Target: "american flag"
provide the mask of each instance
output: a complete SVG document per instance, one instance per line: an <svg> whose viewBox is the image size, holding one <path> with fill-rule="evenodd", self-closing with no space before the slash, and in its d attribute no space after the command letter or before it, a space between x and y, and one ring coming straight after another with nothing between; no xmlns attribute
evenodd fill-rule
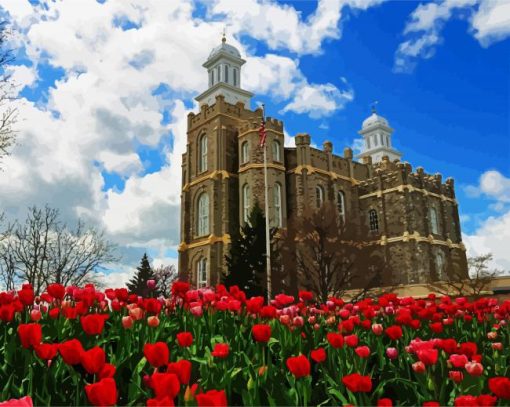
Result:
<svg viewBox="0 0 510 407"><path fill-rule="evenodd" d="M266 136L265 123L265 119L263 115L261 122L261 125L259 129L259 146L262 147L265 145Z"/></svg>

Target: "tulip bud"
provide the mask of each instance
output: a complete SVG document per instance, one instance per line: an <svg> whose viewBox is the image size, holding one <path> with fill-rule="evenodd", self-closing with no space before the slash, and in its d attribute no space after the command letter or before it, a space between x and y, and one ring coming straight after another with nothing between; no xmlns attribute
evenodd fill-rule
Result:
<svg viewBox="0 0 510 407"><path fill-rule="evenodd" d="M41 311L34 309L30 312L31 320L36 322L40 320L42 316Z"/></svg>
<svg viewBox="0 0 510 407"><path fill-rule="evenodd" d="M423 362L419 361L412 364L412 368L415 373L420 373L420 374L425 372L426 370L425 364Z"/></svg>
<svg viewBox="0 0 510 407"><path fill-rule="evenodd" d="M398 356L398 351L397 349L393 347L390 347L386 349L386 354L389 359L393 360L397 358Z"/></svg>
<svg viewBox="0 0 510 407"><path fill-rule="evenodd" d="M373 324L372 326L372 330L374 334L378 336L382 334L383 332L383 326L380 324Z"/></svg>
<svg viewBox="0 0 510 407"><path fill-rule="evenodd" d="M314 316L310 316L308 319L308 323L313 324L311 325L315 324L316 320L316 317Z"/></svg>
<svg viewBox="0 0 510 407"><path fill-rule="evenodd" d="M492 349L495 350L499 351L503 350L503 344L500 342L496 342L491 344Z"/></svg>
<svg viewBox="0 0 510 407"><path fill-rule="evenodd" d="M124 316L122 319L122 325L124 329L128 329L132 327L134 322L134 319L130 316Z"/></svg>
<svg viewBox="0 0 510 407"><path fill-rule="evenodd" d="M280 323L285 324L283 325L288 325L290 323L290 319L289 315L281 315L279 319Z"/></svg>
<svg viewBox="0 0 510 407"><path fill-rule="evenodd" d="M326 324L331 325L335 324L336 320L334 316L330 316L332 317L328 317L326 321Z"/></svg>
<svg viewBox="0 0 510 407"><path fill-rule="evenodd" d="M297 327L302 327L304 325L304 321L302 317L300 316L295 316L293 320L293 325Z"/></svg>
<svg viewBox="0 0 510 407"><path fill-rule="evenodd" d="M190 310L191 314L196 317L201 317L203 314L203 310L201 305L200 305L190 308Z"/></svg>
<svg viewBox="0 0 510 407"><path fill-rule="evenodd" d="M268 366L261 366L258 371L258 375L261 376L262 376L267 372L268 368Z"/></svg>
<svg viewBox="0 0 510 407"><path fill-rule="evenodd" d="M143 311L142 309L137 307L134 307L129 310L129 315L135 320L139 320L143 318Z"/></svg>
<svg viewBox="0 0 510 407"><path fill-rule="evenodd" d="M459 371L450 371L449 374L449 378L456 383L458 383L462 382L463 378L463 373Z"/></svg>
<svg viewBox="0 0 510 407"><path fill-rule="evenodd" d="M158 317L156 316L149 316L147 320L149 326L151 327L155 327L159 326L160 322Z"/></svg>
<svg viewBox="0 0 510 407"><path fill-rule="evenodd" d="M479 363L475 362L467 362L465 366L466 371L472 376L481 376L483 372L483 365Z"/></svg>
<svg viewBox="0 0 510 407"><path fill-rule="evenodd" d="M156 281L153 279L149 279L147 282L147 288L151 290L154 290L156 286Z"/></svg>
<svg viewBox="0 0 510 407"><path fill-rule="evenodd" d="M492 331L487 334L488 339L493 340L497 338L497 333L496 331Z"/></svg>
<svg viewBox="0 0 510 407"><path fill-rule="evenodd" d="M314 330L319 330L320 329L320 325L317 323L315 323L313 327Z"/></svg>

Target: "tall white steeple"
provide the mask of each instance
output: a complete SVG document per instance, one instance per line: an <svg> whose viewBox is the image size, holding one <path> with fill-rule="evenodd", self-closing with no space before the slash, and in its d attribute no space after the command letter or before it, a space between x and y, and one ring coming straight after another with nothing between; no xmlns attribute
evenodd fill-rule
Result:
<svg viewBox="0 0 510 407"><path fill-rule="evenodd" d="M207 60L202 66L207 69L209 88L204 92L195 98L201 107L204 104L211 105L215 103L215 99L217 95L223 95L226 102L234 105L239 102L244 103L246 109L250 109L250 100L253 95L251 92L241 89L241 66L246 62L235 47L226 43L225 33L223 34L222 43L212 50Z"/></svg>
<svg viewBox="0 0 510 407"><path fill-rule="evenodd" d="M368 156L372 156L372 163L376 163L382 161L382 156L388 156L391 161L398 159L403 155L401 153L393 148L391 138L394 130L390 127L388 121L383 117L377 114L374 103L372 106L372 114L362 122L362 128L358 133L364 137L364 143L362 151L358 156L359 159Z"/></svg>

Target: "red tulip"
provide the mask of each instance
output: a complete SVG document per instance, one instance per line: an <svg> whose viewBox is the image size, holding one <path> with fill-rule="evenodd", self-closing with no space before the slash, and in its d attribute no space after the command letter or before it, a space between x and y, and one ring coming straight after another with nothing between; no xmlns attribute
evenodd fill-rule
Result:
<svg viewBox="0 0 510 407"><path fill-rule="evenodd" d="M420 361L424 363L427 366L436 364L438 359L438 350L436 349L424 349L417 351L417 355Z"/></svg>
<svg viewBox="0 0 510 407"><path fill-rule="evenodd" d="M225 407L228 405L227 402L226 394L224 390L209 390L208 392L199 394L195 396L198 406L199 407Z"/></svg>
<svg viewBox="0 0 510 407"><path fill-rule="evenodd" d="M478 407L477 397L476 396L468 395L463 395L455 398L454 402L454 406L457 407L467 407L471 406Z"/></svg>
<svg viewBox="0 0 510 407"><path fill-rule="evenodd" d="M344 339L342 335L338 333L327 333L327 339L330 345L334 348L340 348L342 347L344 343Z"/></svg>
<svg viewBox="0 0 510 407"><path fill-rule="evenodd" d="M382 398L384 399L379 399L377 402L377 407L392 407L393 405L393 403L391 399L387 398Z"/></svg>
<svg viewBox="0 0 510 407"><path fill-rule="evenodd" d="M324 348L319 348L315 350L312 350L311 353L311 359L318 363L321 363L325 361L327 356Z"/></svg>
<svg viewBox="0 0 510 407"><path fill-rule="evenodd" d="M46 292L47 291L49 295L56 299L61 300L64 298L65 294L65 288L62 284L55 283L48 285Z"/></svg>
<svg viewBox="0 0 510 407"><path fill-rule="evenodd" d="M394 325L387 328L386 327L385 334L392 340L397 340L401 338L403 334L402 329L401 327L397 325Z"/></svg>
<svg viewBox="0 0 510 407"><path fill-rule="evenodd" d="M63 359L66 364L72 365L76 365L81 363L82 354L84 350L80 341L76 339L72 339L67 341L63 342L58 345L58 350Z"/></svg>
<svg viewBox="0 0 510 407"><path fill-rule="evenodd" d="M98 379L111 378L113 378L116 372L116 367L113 365L109 363L105 363L105 364L101 370L97 375Z"/></svg>
<svg viewBox="0 0 510 407"><path fill-rule="evenodd" d="M418 362L412 364L412 367L413 371L420 374L425 372L426 371L426 367L424 363L422 361L418 361Z"/></svg>
<svg viewBox="0 0 510 407"><path fill-rule="evenodd" d="M345 344L350 347L356 347L358 344L358 339L357 335L349 335L344 337L345 340Z"/></svg>
<svg viewBox="0 0 510 407"><path fill-rule="evenodd" d="M153 344L145 344L143 349L144 355L148 362L154 367L158 367L163 366L168 364L170 353L167 344L164 342L157 342Z"/></svg>
<svg viewBox="0 0 510 407"><path fill-rule="evenodd" d="M80 322L83 329L86 334L91 336L94 335L98 335L102 333L104 326L105 320L109 318L107 314L90 314L85 316L80 317Z"/></svg>
<svg viewBox="0 0 510 407"><path fill-rule="evenodd" d="M255 341L260 342L268 342L271 336L271 328L269 325L263 324L257 324L252 327L252 336Z"/></svg>
<svg viewBox="0 0 510 407"><path fill-rule="evenodd" d="M347 375L342 378L342 382L348 390L354 393L360 392L369 393L372 389L372 382L370 376L363 376L357 373L352 373L354 374Z"/></svg>
<svg viewBox="0 0 510 407"><path fill-rule="evenodd" d="M467 362L465 366L466 371L472 376L481 376L483 372L483 365L479 363L475 362Z"/></svg>
<svg viewBox="0 0 510 407"><path fill-rule="evenodd" d="M481 395L477 397L477 399L478 405L482 407L490 407L495 406L498 398L490 395Z"/></svg>
<svg viewBox="0 0 510 407"><path fill-rule="evenodd" d="M93 374L99 373L105 364L106 355L103 349L97 346L87 351L84 351L81 356L81 363L84 368L88 373Z"/></svg>
<svg viewBox="0 0 510 407"><path fill-rule="evenodd" d="M174 399L178 394L180 390L180 383L178 378L176 374L170 373L161 373L155 372L151 377L151 386L154 391L156 398L161 398L168 397Z"/></svg>
<svg viewBox="0 0 510 407"><path fill-rule="evenodd" d="M300 355L296 357L289 357L286 361L287 367L292 374L297 378L299 378L310 375L310 363L307 357L303 355Z"/></svg>
<svg viewBox="0 0 510 407"><path fill-rule="evenodd" d="M429 325L430 329L436 334L443 332L443 324L440 322L434 322Z"/></svg>
<svg viewBox="0 0 510 407"><path fill-rule="evenodd" d="M177 334L177 340L179 344L179 346L184 347L190 347L193 342L193 337L191 333L189 332L182 332Z"/></svg>
<svg viewBox="0 0 510 407"><path fill-rule="evenodd" d="M191 375L192 363L189 361L184 359L177 362L169 363L167 368L167 372L176 374L181 384L189 384L190 379Z"/></svg>
<svg viewBox="0 0 510 407"><path fill-rule="evenodd" d="M464 368L466 364L467 362L468 364L468 359L466 355L451 354L448 360L448 361L453 367L458 368Z"/></svg>
<svg viewBox="0 0 510 407"><path fill-rule="evenodd" d="M433 401L427 401L422 404L423 407L439 407L441 406L439 402Z"/></svg>
<svg viewBox="0 0 510 407"><path fill-rule="evenodd" d="M510 400L510 379L506 377L494 377L489 379L489 383L488 381L490 391L496 395L499 398Z"/></svg>
<svg viewBox="0 0 510 407"><path fill-rule="evenodd" d="M160 398L152 398L147 400L147 407L172 407L176 404L174 404L174 400L167 396L166 397Z"/></svg>
<svg viewBox="0 0 510 407"><path fill-rule="evenodd" d="M214 349L211 353L214 357L222 359L228 357L229 353L229 345L225 343L219 343L215 345Z"/></svg>
<svg viewBox="0 0 510 407"><path fill-rule="evenodd" d="M28 324L20 324L17 329L19 337L23 347L26 349L29 349L36 346L40 344L42 340L42 328L40 324L36 323L30 323Z"/></svg>
<svg viewBox="0 0 510 407"><path fill-rule="evenodd" d="M370 348L367 346L360 346L356 348L355 349L355 353L361 358L368 358L370 355Z"/></svg>
<svg viewBox="0 0 510 407"><path fill-rule="evenodd" d="M458 383L462 382L463 378L463 373L459 371L450 371L449 374L449 378L456 383Z"/></svg>
<svg viewBox="0 0 510 407"><path fill-rule="evenodd" d="M4 322L11 322L14 318L15 312L16 312L15 308L12 304L8 304L6 305L1 305L0 308L0 320Z"/></svg>
<svg viewBox="0 0 510 407"><path fill-rule="evenodd" d="M2 402L0 402L0 406L3 407L33 407L33 402L30 396L25 396L19 399L12 399Z"/></svg>
<svg viewBox="0 0 510 407"><path fill-rule="evenodd" d="M459 353L465 355L469 358L470 358L477 353L477 347L476 343L472 342L464 342L466 343L461 343L459 346Z"/></svg>
<svg viewBox="0 0 510 407"><path fill-rule="evenodd" d="M35 351L37 355L40 359L47 360L51 360L56 356L58 349L58 344L41 344L35 346Z"/></svg>
<svg viewBox="0 0 510 407"><path fill-rule="evenodd" d="M33 305L35 297L34 292L32 288L26 287L19 291L18 292L18 297L21 302L24 306L29 306Z"/></svg>
<svg viewBox="0 0 510 407"><path fill-rule="evenodd" d="M117 401L117 390L115 381L111 378L104 378L98 382L91 384L85 386L85 391L88 399L91 404L95 406L114 406Z"/></svg>
<svg viewBox="0 0 510 407"><path fill-rule="evenodd" d="M313 299L313 293L309 291L300 290L298 294L299 299L302 301L309 301Z"/></svg>

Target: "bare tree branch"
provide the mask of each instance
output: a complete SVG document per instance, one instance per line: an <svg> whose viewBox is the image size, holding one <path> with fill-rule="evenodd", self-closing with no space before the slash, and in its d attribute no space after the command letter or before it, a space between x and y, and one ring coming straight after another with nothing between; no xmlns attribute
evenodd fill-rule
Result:
<svg viewBox="0 0 510 407"><path fill-rule="evenodd" d="M154 270L154 274L156 278L158 292L166 298L170 297L171 293L171 287L173 282L177 280L178 275L176 269L174 265L162 265Z"/></svg>

